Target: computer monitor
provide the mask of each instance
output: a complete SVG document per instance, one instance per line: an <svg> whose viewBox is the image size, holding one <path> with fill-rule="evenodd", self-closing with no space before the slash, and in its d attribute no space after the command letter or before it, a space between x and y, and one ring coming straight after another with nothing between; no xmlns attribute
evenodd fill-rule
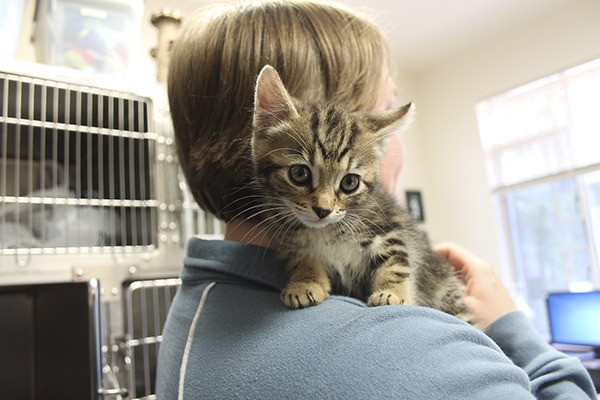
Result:
<svg viewBox="0 0 600 400"><path fill-rule="evenodd" d="M597 354L600 349L600 291L590 291L592 292L570 293L549 293L546 300L551 338L554 343L588 346L593 347Z"/></svg>
<svg viewBox="0 0 600 400"><path fill-rule="evenodd" d="M78 282L0 286L0 347L2 351L0 358L0 378L1 398L33 400L56 399L84 399L96 400L100 398L99 392L101 373L100 301L97 281L92 280L88 282Z"/></svg>

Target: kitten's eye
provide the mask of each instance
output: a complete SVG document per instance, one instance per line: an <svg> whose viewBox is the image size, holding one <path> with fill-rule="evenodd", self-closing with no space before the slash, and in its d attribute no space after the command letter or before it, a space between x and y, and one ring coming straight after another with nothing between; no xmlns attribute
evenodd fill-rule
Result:
<svg viewBox="0 0 600 400"><path fill-rule="evenodd" d="M289 170L289 177L291 181L297 185L301 186L306 185L310 182L311 178L311 173L309 168L305 165L293 165Z"/></svg>
<svg viewBox="0 0 600 400"><path fill-rule="evenodd" d="M348 174L343 178L340 184L340 188L344 193L349 194L357 190L359 186L360 182L360 178L358 175L354 174Z"/></svg>

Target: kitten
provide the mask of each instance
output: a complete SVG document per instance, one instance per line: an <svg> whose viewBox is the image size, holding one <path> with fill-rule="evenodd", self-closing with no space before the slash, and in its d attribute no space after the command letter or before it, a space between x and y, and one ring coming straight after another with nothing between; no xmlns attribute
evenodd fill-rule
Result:
<svg viewBox="0 0 600 400"><path fill-rule="evenodd" d="M293 308L301 308L322 303L331 292L352 296L366 301L369 306L393 304L416 304L435 308L468 320L472 319L462 301L461 283L450 265L432 251L426 234L419 230L411 217L400 208L379 182L379 167L386 134L407 124L415 108L410 104L381 113L362 112L350 113L329 104L308 104L291 97L274 68L265 66L257 79L251 148L257 186L263 200L263 206L255 215L261 220L260 227L267 230L281 257L287 262L290 281L280 295L286 306Z"/></svg>

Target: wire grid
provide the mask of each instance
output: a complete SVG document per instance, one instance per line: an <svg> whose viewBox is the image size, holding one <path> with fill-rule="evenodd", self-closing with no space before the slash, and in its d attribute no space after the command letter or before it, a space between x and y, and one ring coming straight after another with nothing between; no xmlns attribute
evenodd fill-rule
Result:
<svg viewBox="0 0 600 400"><path fill-rule="evenodd" d="M181 216L184 236L187 238L194 236L198 236L204 239L223 239L225 230L225 223L215 217L211 214L201 209L198 205L192 198L186 185L183 191L184 197ZM185 179L181 182L185 185ZM184 179L182 174L179 175Z"/></svg>
<svg viewBox="0 0 600 400"><path fill-rule="evenodd" d="M169 106L166 100L166 93L159 91L154 98L154 117L156 132L160 134L158 141L160 150L165 143L164 151L158 150L157 161L173 168L163 168L158 171L167 171L164 179L158 179L161 183L161 190L166 190L171 193L177 192L179 196L168 206L168 221L162 221L159 226L160 230L173 230L177 227L181 227L180 231L184 240L196 235L206 239L222 239L225 231L225 224L213 215L201 209L195 201L182 171L179 165L173 144L175 136L171 118ZM174 198L176 197L166 193L167 198Z"/></svg>
<svg viewBox="0 0 600 400"><path fill-rule="evenodd" d="M165 321L174 296L181 283L180 279L159 279L138 281L125 284L124 290L125 340L125 352L127 359L127 378L131 399L155 399L156 369L159 346L162 339L162 332Z"/></svg>
<svg viewBox="0 0 600 400"><path fill-rule="evenodd" d="M130 252L151 252L157 245L157 210L159 206L153 179L153 166L155 159L155 134L151 132L152 103L150 99L130 94L55 81L0 73L0 255Z"/></svg>

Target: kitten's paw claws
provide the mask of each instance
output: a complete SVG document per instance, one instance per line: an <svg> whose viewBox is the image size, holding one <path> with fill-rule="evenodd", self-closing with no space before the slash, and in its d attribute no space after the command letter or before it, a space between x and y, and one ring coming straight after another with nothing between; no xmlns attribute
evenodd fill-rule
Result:
<svg viewBox="0 0 600 400"><path fill-rule="evenodd" d="M304 308L322 303L328 297L328 293L322 286L317 283L294 282L288 285L281 293L281 298L285 305L293 309Z"/></svg>
<svg viewBox="0 0 600 400"><path fill-rule="evenodd" d="M369 297L367 302L368 306L372 307L386 305L399 305L408 304L408 301L406 299L398 297L397 295L391 292L385 291L379 291L374 293Z"/></svg>

